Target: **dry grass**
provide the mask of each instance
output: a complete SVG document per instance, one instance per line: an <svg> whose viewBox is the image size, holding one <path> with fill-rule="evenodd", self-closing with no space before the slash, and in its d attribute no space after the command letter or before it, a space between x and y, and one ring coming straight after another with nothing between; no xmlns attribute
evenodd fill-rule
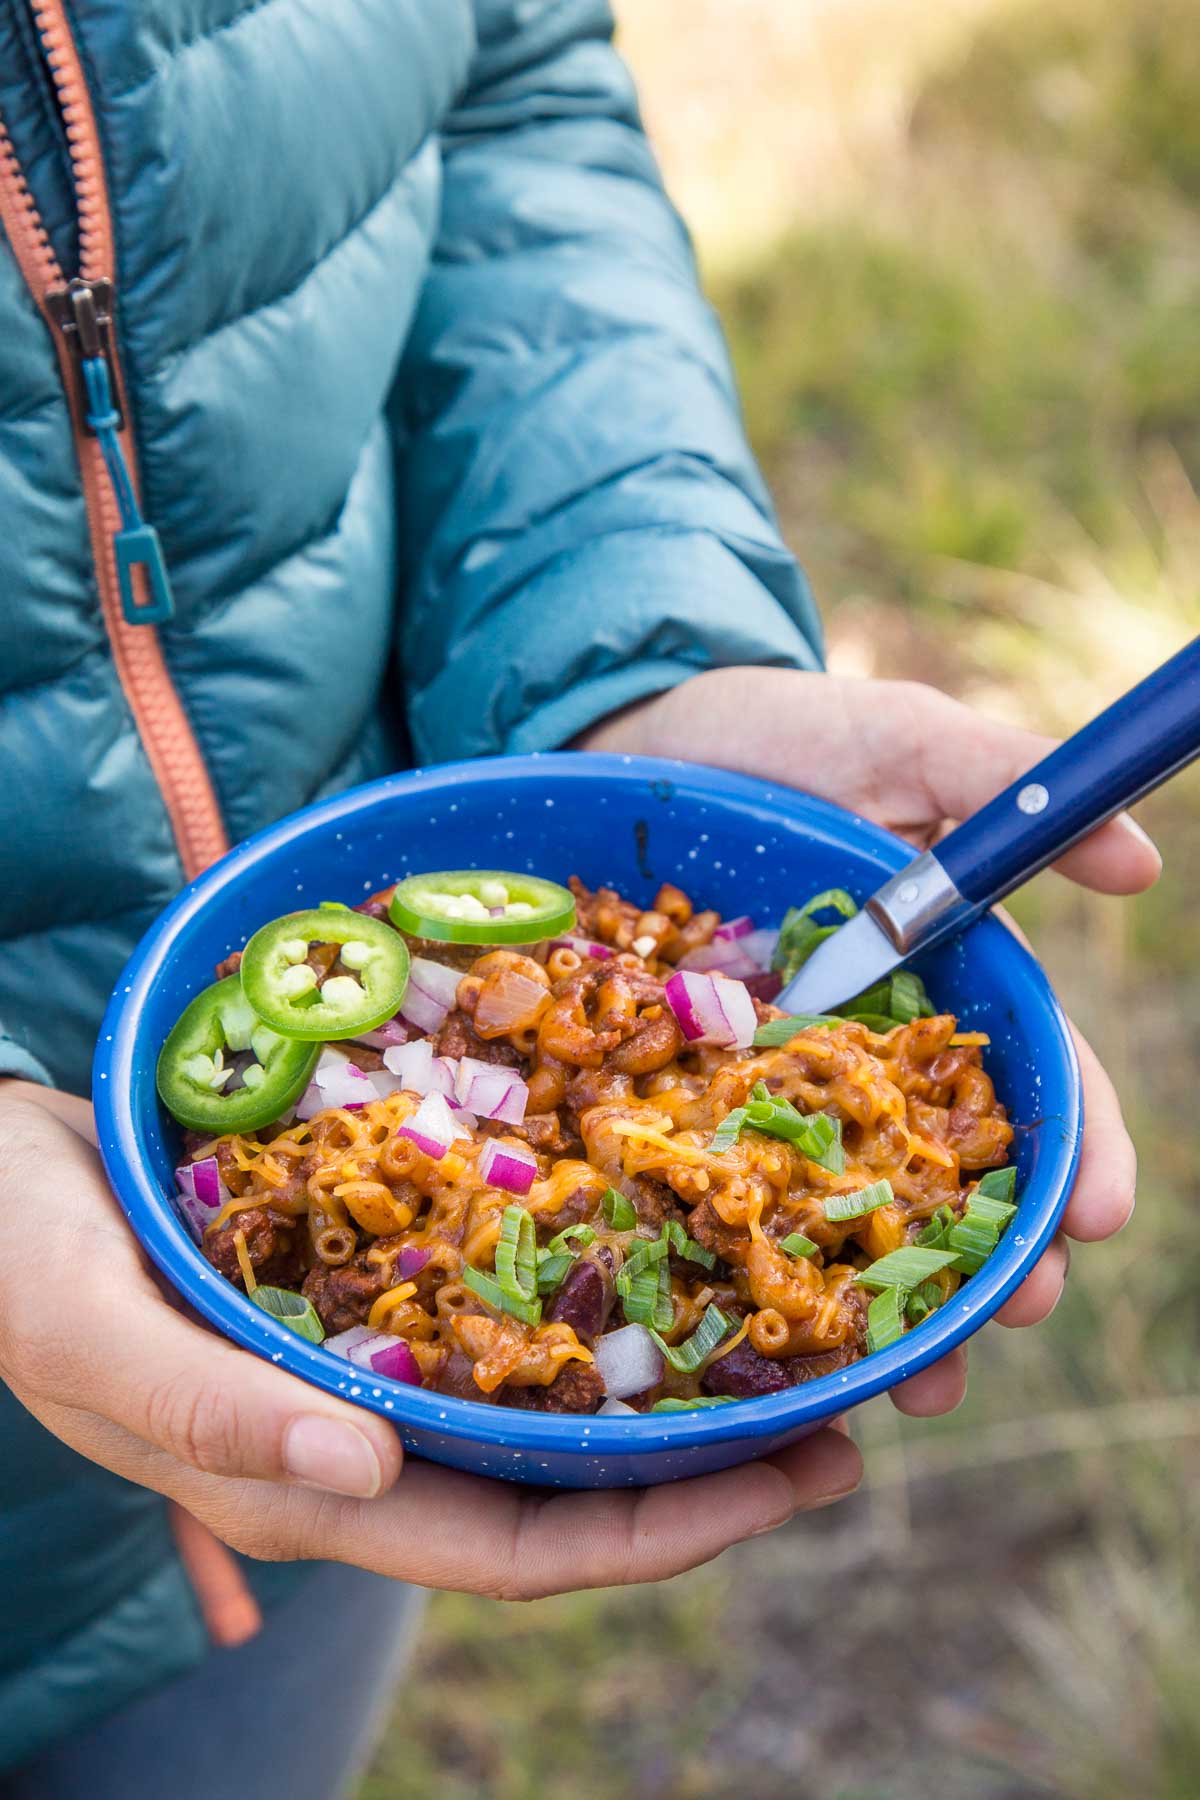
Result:
<svg viewBox="0 0 1200 1800"><path fill-rule="evenodd" d="M751 427L774 482L786 531L816 579L838 667L929 677L991 710L1047 728L1072 728L1200 627L1200 44L1192 0L1049 0L1010 19L1009 0L624 0L618 9L672 184L695 224L735 348ZM1064 1303L1036 1334L988 1329L974 1347L971 1396L955 1418L920 1424L875 1403L855 1416L871 1474L857 1499L727 1555L717 1566L652 1590L576 1596L519 1610L447 1595L435 1601L420 1670L360 1800L818 1800L1117 1800L1196 1800L1200 1766L1200 1522L1194 1500L1200 1478L1200 1255L1194 1234L1200 1047L1200 776L1193 772L1147 804L1144 817L1169 854L1160 888L1132 904L1086 895L1044 875L1017 905L1059 990L1116 1079L1142 1160L1138 1216L1114 1245L1078 1250Z"/></svg>
<svg viewBox="0 0 1200 1800"><path fill-rule="evenodd" d="M645 115L673 192L696 236L706 266L717 273L768 246L801 219L828 214L849 205L877 179L878 167L902 145L913 100L923 75L980 20L1012 0L797 0L616 0L621 42L638 75Z"/></svg>

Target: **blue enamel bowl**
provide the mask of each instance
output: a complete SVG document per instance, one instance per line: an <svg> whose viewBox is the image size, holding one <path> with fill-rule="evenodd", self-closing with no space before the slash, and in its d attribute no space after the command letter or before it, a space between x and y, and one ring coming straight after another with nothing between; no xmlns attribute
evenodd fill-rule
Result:
<svg viewBox="0 0 1200 1800"><path fill-rule="evenodd" d="M439 867L512 867L563 879L572 872L648 904L662 880L675 881L701 903L773 924L789 904L834 884L864 898L912 854L899 839L829 804L790 790L699 766L619 757L555 754L456 764L391 777L308 807L243 843L182 892L140 943L115 990L102 1028L93 1072L100 1149L115 1192L147 1253L197 1312L223 1334L321 1388L391 1418L411 1453L478 1474L547 1486L606 1487L663 1483L768 1455L937 1360L980 1328L1028 1273L1054 1234L1077 1166L1082 1123L1080 1075L1066 1023L1040 966L1003 927L989 918L918 966L937 1002L992 1038L987 1064L1015 1123L1020 1207L997 1251L954 1300L893 1346L848 1368L782 1394L686 1414L596 1417L542 1415L452 1399L364 1373L275 1323L211 1269L176 1215L172 1199L179 1132L155 1096L155 1061L168 1030L190 997L213 980L213 967L270 917L329 898L351 902L408 873Z"/></svg>

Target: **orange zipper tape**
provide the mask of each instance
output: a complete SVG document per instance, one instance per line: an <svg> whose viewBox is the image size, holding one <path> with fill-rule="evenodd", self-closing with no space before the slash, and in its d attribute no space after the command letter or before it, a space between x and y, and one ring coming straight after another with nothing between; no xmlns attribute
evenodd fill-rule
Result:
<svg viewBox="0 0 1200 1800"><path fill-rule="evenodd" d="M67 285L6 130L0 118L0 217L24 278L54 337L70 410L104 622L118 677L167 811L186 877L192 878L227 850L228 840L211 779L166 664L157 631L149 624L129 623L121 606L113 540L122 520L98 442L86 432L80 414L69 349L44 304L47 291ZM98 132L80 61L61 0L36 0L33 10L57 92L68 140L78 212L81 278L86 282L112 278L115 260L111 216ZM120 435L135 492L139 479L134 448L127 426Z"/></svg>

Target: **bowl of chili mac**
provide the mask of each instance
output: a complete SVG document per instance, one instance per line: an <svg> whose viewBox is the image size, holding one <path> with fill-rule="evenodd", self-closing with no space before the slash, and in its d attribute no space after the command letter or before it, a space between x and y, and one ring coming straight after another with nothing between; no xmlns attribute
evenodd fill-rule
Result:
<svg viewBox="0 0 1200 1800"><path fill-rule="evenodd" d="M893 835L805 794L697 765L556 753L452 765L395 776L309 807L248 840L187 888L146 935L117 985L99 1038L93 1083L101 1152L114 1189L148 1255L211 1326L325 1390L392 1418L410 1452L472 1472L550 1487L656 1484L770 1454L941 1357L978 1329L1025 1277L1053 1235L1074 1178L1082 1121L1079 1075L1067 1024L1035 959L991 918L826 1017L789 1017L774 1002L785 979L911 852Z"/></svg>

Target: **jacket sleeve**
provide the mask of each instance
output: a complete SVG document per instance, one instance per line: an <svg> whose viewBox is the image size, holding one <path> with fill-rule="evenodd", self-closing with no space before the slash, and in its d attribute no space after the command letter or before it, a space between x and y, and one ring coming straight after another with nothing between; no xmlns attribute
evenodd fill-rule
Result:
<svg viewBox="0 0 1200 1800"><path fill-rule="evenodd" d="M443 212L437 251L395 392L402 522L408 558L400 650L414 748L420 761L558 746L606 714L712 666L740 663L819 668L821 627L801 573L783 543L743 434L722 334L698 287L689 241L661 186L628 74L612 46L608 0L476 0L479 40L469 86L445 127Z"/></svg>
<svg viewBox="0 0 1200 1800"><path fill-rule="evenodd" d="M53 1085L50 1073L44 1065L19 1043L5 1033L2 1022L0 1022L0 1080L7 1078L18 1078L48 1086Z"/></svg>

